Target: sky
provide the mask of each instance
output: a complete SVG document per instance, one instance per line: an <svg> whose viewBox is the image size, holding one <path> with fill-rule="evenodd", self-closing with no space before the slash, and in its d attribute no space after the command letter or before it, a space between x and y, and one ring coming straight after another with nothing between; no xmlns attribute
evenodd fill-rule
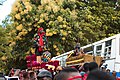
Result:
<svg viewBox="0 0 120 80"><path fill-rule="evenodd" d="M2 21L3 20L4 20L7 15L11 12L12 4L16 1L14 0L8 0L4 2L3 5L0 5L0 25ZM0 1L1 1L2 0L0 0Z"/></svg>

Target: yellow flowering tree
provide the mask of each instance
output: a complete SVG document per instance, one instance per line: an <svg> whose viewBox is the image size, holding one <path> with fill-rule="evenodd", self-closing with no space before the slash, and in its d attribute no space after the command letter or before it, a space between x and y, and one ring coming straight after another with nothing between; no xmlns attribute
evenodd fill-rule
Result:
<svg viewBox="0 0 120 80"><path fill-rule="evenodd" d="M2 67L10 68L12 67L16 68L20 68L24 67L25 69L25 65L23 66L26 54L27 55L29 55L30 51L34 53L33 44L33 40L34 34L38 33L37 32L37 28L42 27L43 27L45 31L48 38L49 48L50 51L56 55L59 55L65 52L69 51L73 49L76 42L80 42L81 46L103 39L103 38L111 36L120 32L120 27L119 29L120 23L120 19L119 14L120 16L120 11L119 6L115 7L111 1L107 2L105 2L102 0L16 0L16 1L12 7L12 10L10 14L10 20L7 22L10 22L10 25L7 25L5 29L0 28L0 35L2 35L0 38L0 46L0 50L3 50L0 53L1 63Z"/></svg>
<svg viewBox="0 0 120 80"><path fill-rule="evenodd" d="M49 50L54 53L55 53L55 55L61 54L74 48L74 45L77 43L75 42L80 42L82 46L90 43L92 38L92 42L99 40L107 36L109 36L113 35L112 32L115 33L119 33L119 31L117 30L114 31L111 27L113 27L111 23L109 22L112 22L116 24L116 23L119 19L119 18L114 17L114 16L119 14L113 14L114 10L113 7L104 2L97 0L88 0L88 2L84 1L74 0L17 0L13 6L12 8L11 17L12 17L11 20L13 22L13 26L16 33L16 36L15 41L17 41L16 44L15 48L14 48L16 52L14 53L22 53L20 54L28 53L28 52L33 45L33 42L32 42L34 34L37 32L37 28L42 27L43 27L46 33L47 38L48 36ZM116 22L113 21L112 17L112 15ZM104 20L107 18L110 18L106 21ZM118 29L115 25L114 27L115 27ZM109 16L109 17L107 16L108 14Z"/></svg>

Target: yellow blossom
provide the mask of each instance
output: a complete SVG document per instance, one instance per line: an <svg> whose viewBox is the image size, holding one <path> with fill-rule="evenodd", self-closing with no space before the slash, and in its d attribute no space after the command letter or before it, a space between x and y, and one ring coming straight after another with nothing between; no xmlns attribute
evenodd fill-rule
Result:
<svg viewBox="0 0 120 80"><path fill-rule="evenodd" d="M49 36L49 33L46 32L46 36Z"/></svg>
<svg viewBox="0 0 120 80"><path fill-rule="evenodd" d="M46 32L49 32L51 30L47 29L46 28Z"/></svg>
<svg viewBox="0 0 120 80"><path fill-rule="evenodd" d="M15 12L19 10L17 9L19 8L15 7L13 8L13 12Z"/></svg>
<svg viewBox="0 0 120 80"><path fill-rule="evenodd" d="M54 18L54 15L50 15L51 18Z"/></svg>
<svg viewBox="0 0 120 80"><path fill-rule="evenodd" d="M114 20L118 18L113 16L112 19Z"/></svg>
<svg viewBox="0 0 120 80"><path fill-rule="evenodd" d="M50 33L49 32L49 36L52 36L54 34Z"/></svg>
<svg viewBox="0 0 120 80"><path fill-rule="evenodd" d="M90 15L87 16L89 20L91 18L93 17Z"/></svg>
<svg viewBox="0 0 120 80"><path fill-rule="evenodd" d="M10 31L13 33L14 33L17 31L15 30Z"/></svg>
<svg viewBox="0 0 120 80"><path fill-rule="evenodd" d="M33 28L29 28L28 31L31 31L32 29Z"/></svg>
<svg viewBox="0 0 120 80"><path fill-rule="evenodd" d="M24 32L26 34L29 32L26 32L28 31Z"/></svg>
<svg viewBox="0 0 120 80"><path fill-rule="evenodd" d="M34 27L37 27L37 24L34 24Z"/></svg>
<svg viewBox="0 0 120 80"><path fill-rule="evenodd" d="M35 51L35 49L31 48L30 49L30 50L33 54Z"/></svg>
<svg viewBox="0 0 120 80"><path fill-rule="evenodd" d="M66 33L65 31L61 33L65 36L67 36L67 32Z"/></svg>
<svg viewBox="0 0 120 80"><path fill-rule="evenodd" d="M65 40L67 38L63 37L62 36L62 40Z"/></svg>
<svg viewBox="0 0 120 80"><path fill-rule="evenodd" d="M15 17L16 19L20 20L21 19L20 14L16 14Z"/></svg>
<svg viewBox="0 0 120 80"><path fill-rule="evenodd" d="M17 42L13 42L8 46L14 46L16 43Z"/></svg>
<svg viewBox="0 0 120 80"><path fill-rule="evenodd" d="M57 32L55 31L53 31L53 34L57 34Z"/></svg>
<svg viewBox="0 0 120 80"><path fill-rule="evenodd" d="M20 31L21 29L22 31L23 25L21 24L15 28Z"/></svg>
<svg viewBox="0 0 120 80"><path fill-rule="evenodd" d="M63 26L61 25L58 26L61 28L63 28Z"/></svg>
<svg viewBox="0 0 120 80"><path fill-rule="evenodd" d="M35 21L38 21L38 18L35 18Z"/></svg>
<svg viewBox="0 0 120 80"><path fill-rule="evenodd" d="M60 55L59 51L58 53L57 51L57 55Z"/></svg>
<svg viewBox="0 0 120 80"><path fill-rule="evenodd" d="M52 9L54 8L55 4L56 3L50 2L50 4L49 4Z"/></svg>
<svg viewBox="0 0 120 80"><path fill-rule="evenodd" d="M43 18L44 16L44 14L42 14L41 13L40 18Z"/></svg>
<svg viewBox="0 0 120 80"><path fill-rule="evenodd" d="M58 16L57 19L59 22L63 21L63 18L60 16Z"/></svg>
<svg viewBox="0 0 120 80"><path fill-rule="evenodd" d="M39 23L43 23L44 21L45 20L41 19L40 18Z"/></svg>
<svg viewBox="0 0 120 80"><path fill-rule="evenodd" d="M22 32L22 34L24 37L27 33L28 32Z"/></svg>
<svg viewBox="0 0 120 80"><path fill-rule="evenodd" d="M33 23L28 23L29 26L33 25L31 24Z"/></svg>
<svg viewBox="0 0 120 80"><path fill-rule="evenodd" d="M43 5L49 2L49 0L41 0L41 4Z"/></svg>
<svg viewBox="0 0 120 80"><path fill-rule="evenodd" d="M26 8L29 12L30 11L32 10L32 7L29 5L27 5Z"/></svg>
<svg viewBox="0 0 120 80"><path fill-rule="evenodd" d="M64 25L62 26L65 28L68 26Z"/></svg>
<svg viewBox="0 0 120 80"><path fill-rule="evenodd" d="M19 11L22 11L22 8L20 6Z"/></svg>
<svg viewBox="0 0 120 80"><path fill-rule="evenodd" d="M56 1L58 5L62 5L62 4L64 0L56 0Z"/></svg>
<svg viewBox="0 0 120 80"><path fill-rule="evenodd" d="M28 12L28 10L24 10L24 13L27 14Z"/></svg>
<svg viewBox="0 0 120 80"><path fill-rule="evenodd" d="M51 11L51 7L50 6L46 6L45 8L47 11Z"/></svg>
<svg viewBox="0 0 120 80"><path fill-rule="evenodd" d="M38 7L39 10L42 10L43 8L42 4L41 6L40 4Z"/></svg>
<svg viewBox="0 0 120 80"><path fill-rule="evenodd" d="M68 33L71 33L71 31L68 31Z"/></svg>
<svg viewBox="0 0 120 80"><path fill-rule="evenodd" d="M22 32L21 31L18 35L18 36L22 36Z"/></svg>
<svg viewBox="0 0 120 80"><path fill-rule="evenodd" d="M25 21L24 17L22 20L23 21Z"/></svg>
<svg viewBox="0 0 120 80"><path fill-rule="evenodd" d="M21 40L21 37L20 36L16 36L16 40Z"/></svg>
<svg viewBox="0 0 120 80"><path fill-rule="evenodd" d="M29 18L32 16L28 15L25 17Z"/></svg>
<svg viewBox="0 0 120 80"><path fill-rule="evenodd" d="M45 20L49 20L48 15L47 17L46 15Z"/></svg>
<svg viewBox="0 0 120 80"><path fill-rule="evenodd" d="M27 30L26 29L22 29L22 32L26 32Z"/></svg>
<svg viewBox="0 0 120 80"><path fill-rule="evenodd" d="M29 56L30 52L28 51L24 54L28 54Z"/></svg>
<svg viewBox="0 0 120 80"><path fill-rule="evenodd" d="M50 21L49 24L50 25L53 21Z"/></svg>
<svg viewBox="0 0 120 80"><path fill-rule="evenodd" d="M8 59L4 56L2 56L1 59L2 60L4 61Z"/></svg>
<svg viewBox="0 0 120 80"><path fill-rule="evenodd" d="M24 15L24 11L21 11L21 15Z"/></svg>
<svg viewBox="0 0 120 80"><path fill-rule="evenodd" d="M70 0L68 1L74 2L77 0Z"/></svg>
<svg viewBox="0 0 120 80"><path fill-rule="evenodd" d="M57 48L54 50L58 51L60 49Z"/></svg>
<svg viewBox="0 0 120 80"><path fill-rule="evenodd" d="M29 5L30 3L29 2L25 2L24 5Z"/></svg>
<svg viewBox="0 0 120 80"><path fill-rule="evenodd" d="M59 31L62 33L65 31L61 30Z"/></svg>
<svg viewBox="0 0 120 80"><path fill-rule="evenodd" d="M57 48L57 46L55 45L53 45L53 48Z"/></svg>
<svg viewBox="0 0 120 80"><path fill-rule="evenodd" d="M60 10L63 12L66 10L62 9Z"/></svg>
<svg viewBox="0 0 120 80"><path fill-rule="evenodd" d="M40 28L40 26L37 26L37 28Z"/></svg>
<svg viewBox="0 0 120 80"><path fill-rule="evenodd" d="M53 9L54 14L55 13L59 11L60 10L59 6L54 6Z"/></svg>

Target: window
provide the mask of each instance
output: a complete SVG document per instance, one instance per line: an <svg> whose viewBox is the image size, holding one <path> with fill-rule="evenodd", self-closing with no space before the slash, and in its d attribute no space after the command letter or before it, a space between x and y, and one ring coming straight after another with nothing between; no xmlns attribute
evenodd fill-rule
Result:
<svg viewBox="0 0 120 80"><path fill-rule="evenodd" d="M98 45L100 46L96 46L96 54L97 56L101 56L102 49L102 45Z"/></svg>
<svg viewBox="0 0 120 80"><path fill-rule="evenodd" d="M111 48L112 40L108 40L110 41L106 41L105 44L105 48L104 57L105 59L109 59L111 56Z"/></svg>
<svg viewBox="0 0 120 80"><path fill-rule="evenodd" d="M84 52L92 55L93 53L94 46L89 46L91 47L84 48Z"/></svg>

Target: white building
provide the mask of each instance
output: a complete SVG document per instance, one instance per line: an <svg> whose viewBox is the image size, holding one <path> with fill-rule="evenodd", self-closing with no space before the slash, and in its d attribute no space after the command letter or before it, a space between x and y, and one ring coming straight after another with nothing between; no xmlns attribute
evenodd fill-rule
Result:
<svg viewBox="0 0 120 80"><path fill-rule="evenodd" d="M97 55L104 57L105 61L105 64L104 62L103 66L106 65L108 66L106 67L112 71L114 70L118 72L120 71L120 34L117 34L117 35L107 38L104 39L88 45L81 47L83 49L86 54L91 54L96 56ZM69 53L73 52L73 50L71 51L55 57L53 57L53 60L59 60L61 62L61 66L65 66L65 64L68 54L71 54Z"/></svg>

